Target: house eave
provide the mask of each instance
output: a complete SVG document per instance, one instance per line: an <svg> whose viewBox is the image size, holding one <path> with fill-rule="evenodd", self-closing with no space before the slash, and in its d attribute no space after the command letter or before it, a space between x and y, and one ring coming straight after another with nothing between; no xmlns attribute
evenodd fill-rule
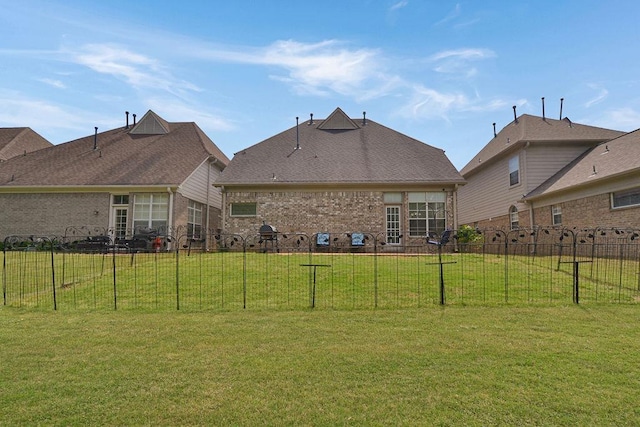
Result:
<svg viewBox="0 0 640 427"><path fill-rule="evenodd" d="M173 184L156 184L152 185L56 185L44 186L40 185L36 186L0 186L0 194L23 194L28 193L32 194L39 193L85 193L108 192L165 192L168 188L174 191L180 186Z"/></svg>
<svg viewBox="0 0 640 427"><path fill-rule="evenodd" d="M640 172L640 168L634 169L614 174L610 174L605 176L599 177L596 175L584 182L570 186L563 187L556 190L546 192L530 196L526 195L521 199L526 202L534 202L546 199L547 198L569 193L573 191L591 187L595 185L606 183L614 180L631 176L636 176Z"/></svg>
<svg viewBox="0 0 640 427"><path fill-rule="evenodd" d="M362 189L377 190L382 189L405 190L409 189L442 188L454 189L466 183L466 181L460 180L454 181L408 181L386 182L279 182L248 182L244 183L232 182L215 182L212 186L223 188L224 192L248 190L259 191L265 191L269 189L274 189L279 191L307 189L316 190L339 189Z"/></svg>

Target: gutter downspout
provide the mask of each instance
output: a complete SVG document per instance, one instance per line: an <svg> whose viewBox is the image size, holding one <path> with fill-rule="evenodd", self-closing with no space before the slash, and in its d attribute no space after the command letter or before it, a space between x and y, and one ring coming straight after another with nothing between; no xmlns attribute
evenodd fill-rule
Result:
<svg viewBox="0 0 640 427"><path fill-rule="evenodd" d="M204 241L205 251L208 252L209 250L209 238L210 216L210 204L211 182L210 178L211 174L211 169L215 163L215 159L208 162L207 181L206 214L206 225Z"/></svg>
<svg viewBox="0 0 640 427"><path fill-rule="evenodd" d="M458 221L457 200L457 192L459 187L459 183L454 185L453 200L453 207L454 213L453 218L454 222L453 227L454 230L458 230Z"/></svg>
<svg viewBox="0 0 640 427"><path fill-rule="evenodd" d="M169 213L168 224L170 225L170 229L172 232L174 228L173 225L173 212L174 198L174 194L170 187L167 187L167 191L169 195ZM170 250L172 246L170 242L167 246L167 249Z"/></svg>
<svg viewBox="0 0 640 427"><path fill-rule="evenodd" d="M224 233L226 228L226 209L227 211L226 204L227 206L226 199L226 193L225 188L226 187L222 186L220 188L222 201L221 214L221 223L220 225L221 233Z"/></svg>
<svg viewBox="0 0 640 427"><path fill-rule="evenodd" d="M454 187L453 195L452 200L454 214L453 217L454 224L453 222L453 230L458 230L458 221L457 200L457 192L459 185L460 184L455 184ZM459 240L455 239L455 251L458 252L458 241Z"/></svg>

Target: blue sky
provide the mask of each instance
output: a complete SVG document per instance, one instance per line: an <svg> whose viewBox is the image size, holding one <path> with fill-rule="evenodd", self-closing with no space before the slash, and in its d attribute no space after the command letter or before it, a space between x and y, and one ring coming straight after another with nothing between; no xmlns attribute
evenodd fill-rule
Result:
<svg viewBox="0 0 640 427"><path fill-rule="evenodd" d="M513 105L519 114L541 115L544 96L546 116L559 118L560 98L564 98L563 114L575 122L627 131L640 127L639 2L578 0L530 1L456 1L380 0L303 2L279 1L174 1L0 0L0 127L29 126L55 144L93 134L95 125L101 131L124 125L126 110L141 117L150 108L168 121L195 121L228 156L295 125L295 116L324 118L339 106L352 117L361 117L363 110L370 119L446 151L447 155L459 170L493 137L492 122L499 130L513 120Z"/></svg>

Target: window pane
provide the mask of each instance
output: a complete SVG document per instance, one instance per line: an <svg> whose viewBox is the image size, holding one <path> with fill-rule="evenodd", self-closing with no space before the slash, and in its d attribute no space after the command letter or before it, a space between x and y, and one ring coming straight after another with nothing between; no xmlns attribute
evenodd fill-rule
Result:
<svg viewBox="0 0 640 427"><path fill-rule="evenodd" d="M515 185L519 183L519 156L517 155L509 159L509 175L510 185Z"/></svg>
<svg viewBox="0 0 640 427"><path fill-rule="evenodd" d="M408 201L411 202L426 202L425 193L421 192L411 192L409 193L408 194Z"/></svg>
<svg viewBox="0 0 640 427"><path fill-rule="evenodd" d="M427 192L425 198L427 202L446 202L446 193L442 192Z"/></svg>
<svg viewBox="0 0 640 427"><path fill-rule="evenodd" d="M420 219L416 220L412 219L411 218L409 222L410 228L410 235L416 237L421 237L426 236L427 232L427 224L426 220Z"/></svg>
<svg viewBox="0 0 640 427"><path fill-rule="evenodd" d="M231 216L257 216L257 207L256 203L232 203L231 206Z"/></svg>
<svg viewBox="0 0 640 427"><path fill-rule="evenodd" d="M515 185L519 183L519 171L515 171L515 172L510 173L509 180L510 178L510 185Z"/></svg>
<svg viewBox="0 0 640 427"><path fill-rule="evenodd" d="M384 203L401 203L402 201L402 193L397 192L399 193L383 193Z"/></svg>
<svg viewBox="0 0 640 427"><path fill-rule="evenodd" d="M613 207L622 207L627 206L640 205L640 188L636 188L634 189L618 192L613 193Z"/></svg>

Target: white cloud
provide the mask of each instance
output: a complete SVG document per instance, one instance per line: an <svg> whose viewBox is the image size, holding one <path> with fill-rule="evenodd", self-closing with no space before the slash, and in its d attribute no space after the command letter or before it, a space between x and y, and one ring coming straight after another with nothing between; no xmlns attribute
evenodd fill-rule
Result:
<svg viewBox="0 0 640 427"><path fill-rule="evenodd" d="M391 11L395 11L405 7L408 5L408 1L406 0L402 0L392 5L389 9Z"/></svg>
<svg viewBox="0 0 640 427"><path fill-rule="evenodd" d="M124 81L135 88L147 88L164 90L177 95L185 91L200 91L197 86L176 78L157 60L131 51L118 45L108 44L89 44L84 46L78 51L70 52L72 57L76 62L89 68L99 73L111 75Z"/></svg>
<svg viewBox="0 0 640 427"><path fill-rule="evenodd" d="M413 118L442 119L449 122L449 116L454 113L467 112L480 113L500 110L505 108L507 102L500 99L495 99L484 101L478 97L470 98L462 92L454 92L448 93L425 87L421 85L413 87L414 91L411 101L404 106L400 111L402 115Z"/></svg>
<svg viewBox="0 0 640 427"><path fill-rule="evenodd" d="M55 87L55 88L64 89L66 88L66 86L62 81L54 79L46 78L41 78L37 80L48 85Z"/></svg>
<svg viewBox="0 0 640 427"><path fill-rule="evenodd" d="M196 122L201 128L206 129L206 134L210 131L230 131L236 129L236 124L229 120L210 112L212 108L199 108L191 103L186 103L174 98L157 97L145 99L144 104L148 106L162 117L170 117L172 121L177 122L181 121Z"/></svg>
<svg viewBox="0 0 640 427"><path fill-rule="evenodd" d="M439 52L431 56L430 59L433 61L437 61L445 59L470 60L479 60L484 59L491 58L496 56L494 51L487 49L481 49L463 48L465 49L449 50Z"/></svg>
<svg viewBox="0 0 640 427"><path fill-rule="evenodd" d="M31 98L14 91L8 91L0 90L0 123L4 126L22 127L26 126L36 129L45 129L49 131L71 131L66 134L89 134L88 128L93 126L113 126L115 121L105 121L104 117L94 112L87 113L84 109L69 108L68 106L55 104L45 100Z"/></svg>
<svg viewBox="0 0 640 427"><path fill-rule="evenodd" d="M640 128L640 112L631 108L622 108L605 111L597 120L596 125L606 128L629 131Z"/></svg>
<svg viewBox="0 0 640 427"><path fill-rule="evenodd" d="M594 105L599 103L605 99L608 95L609 93L607 89L600 86L596 84L588 84L588 87L598 92L596 96L585 103L585 108L589 108Z"/></svg>
<svg viewBox="0 0 640 427"><path fill-rule="evenodd" d="M205 52L193 53L209 59L233 63L243 63L276 67L286 70L286 75L271 74L272 79L290 84L297 94L327 95L332 92L350 96L357 95L368 81L376 81L379 86L384 84L386 80L394 79L383 74L380 51L372 49L350 49L337 40L327 40L316 43L303 43L291 40L279 40L263 48L239 49L234 50L222 49L210 49Z"/></svg>
<svg viewBox="0 0 640 427"><path fill-rule="evenodd" d="M476 68L469 64L473 61L477 61L495 57L497 55L492 50L486 49L468 49L449 50L436 53L428 58L429 61L435 63L433 70L439 73L446 74L454 74L461 75L467 78L475 76L478 72Z"/></svg>
<svg viewBox="0 0 640 427"><path fill-rule="evenodd" d="M461 6L459 3L455 5L454 9L441 20L436 23L435 25L441 25L446 23L457 18L461 13Z"/></svg>

